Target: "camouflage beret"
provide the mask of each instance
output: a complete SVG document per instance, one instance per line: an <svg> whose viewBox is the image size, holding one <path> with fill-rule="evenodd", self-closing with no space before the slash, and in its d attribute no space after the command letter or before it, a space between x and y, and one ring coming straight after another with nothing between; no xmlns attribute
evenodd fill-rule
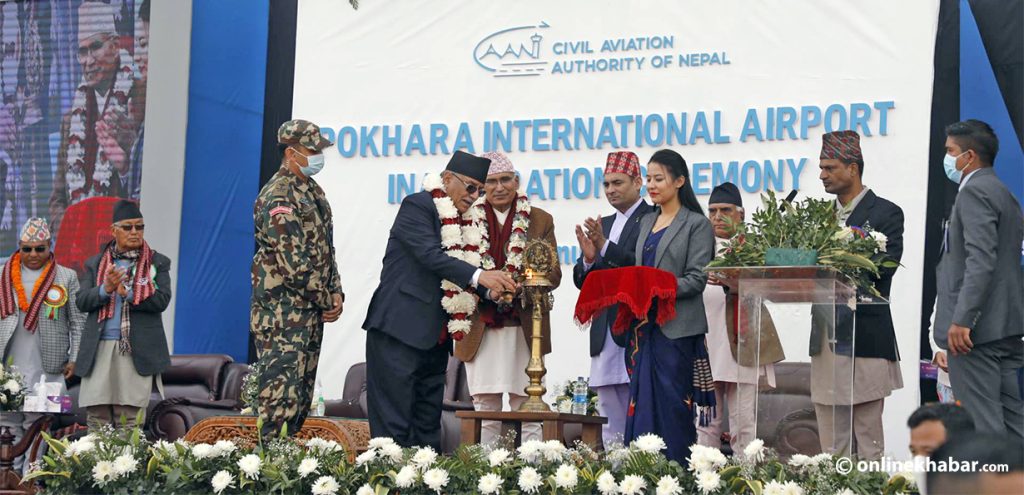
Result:
<svg viewBox="0 0 1024 495"><path fill-rule="evenodd" d="M333 145L330 141L321 134L319 127L311 122L300 119L293 119L282 124L279 129L277 134L278 142L287 145L300 145L312 151L319 151Z"/></svg>

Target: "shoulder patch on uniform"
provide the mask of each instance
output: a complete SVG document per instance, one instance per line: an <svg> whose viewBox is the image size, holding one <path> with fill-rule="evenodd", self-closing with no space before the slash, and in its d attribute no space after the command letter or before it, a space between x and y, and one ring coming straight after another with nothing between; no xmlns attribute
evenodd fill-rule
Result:
<svg viewBox="0 0 1024 495"><path fill-rule="evenodd" d="M273 208L269 210L269 215L272 216L280 214L289 214L293 213L293 208L288 206L280 205Z"/></svg>

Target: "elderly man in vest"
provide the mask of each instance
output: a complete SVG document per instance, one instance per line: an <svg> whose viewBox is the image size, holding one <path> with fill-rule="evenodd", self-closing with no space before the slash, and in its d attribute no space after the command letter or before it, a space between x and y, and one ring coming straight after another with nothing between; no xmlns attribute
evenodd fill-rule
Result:
<svg viewBox="0 0 1024 495"><path fill-rule="evenodd" d="M83 378L78 406L86 408L88 426L92 429L105 425L120 426L120 417L124 417L128 427L136 426L136 417L148 404L154 387L163 395L160 374L171 364L161 316L171 300L170 259L150 248L143 238L145 226L142 214L135 202L123 200L115 204L111 229L114 239L103 248L102 252L86 261L86 273L80 278L82 286L76 302L80 310L87 313L77 365L76 374Z"/></svg>
<svg viewBox="0 0 1024 495"><path fill-rule="evenodd" d="M47 382L60 384L63 392L65 378L69 378L74 372L84 318L74 302L80 286L76 274L72 269L58 265L51 251L51 235L46 220L39 218L30 218L22 228L19 239L19 249L10 256L0 275L0 352L4 363L12 363L24 377L27 386L33 387L42 379ZM29 412L5 412L0 420L0 426L9 426L17 441L41 414ZM15 464L16 469L21 462L20 458Z"/></svg>
<svg viewBox="0 0 1024 495"><path fill-rule="evenodd" d="M516 411L527 398L524 391L529 382L524 370L531 357L531 307L523 308L518 296L511 300L480 298L478 314L468 335L455 345L454 355L466 364L468 386L476 411L499 411L503 409L504 395L508 394L511 410ZM475 203L481 219L481 232L486 241L486 250L482 255L482 268L501 270L516 279L523 274L523 255L528 240L541 239L556 247L552 215L531 205L527 197L519 190L520 180L509 158L500 152L489 152L481 156L490 160L490 166L484 184L485 197ZM481 443L493 442L499 434L500 427L497 422L488 421L482 425ZM523 440L541 440L541 431L539 423L528 423L523 426ZM542 328L543 335L542 354L550 353L550 321L545 314ZM557 266L548 276L554 287L559 285L562 275Z"/></svg>

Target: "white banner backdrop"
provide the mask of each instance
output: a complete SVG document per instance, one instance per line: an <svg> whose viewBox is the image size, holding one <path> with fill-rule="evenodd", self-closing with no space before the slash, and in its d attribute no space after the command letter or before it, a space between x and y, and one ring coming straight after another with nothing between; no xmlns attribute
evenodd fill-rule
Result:
<svg viewBox="0 0 1024 495"><path fill-rule="evenodd" d="M927 159L937 2L668 1L640 2L566 0L560 2L364 1L358 11L335 0L304 0L299 3L293 116L316 122L332 133L339 146L328 150L326 168L318 177L335 211L335 242L347 299L342 320L327 327L319 372L329 398L340 396L346 369L364 358L363 318L379 277L384 248L401 198L420 189L423 173L441 171L454 148L479 153L497 148L509 154L534 205L554 215L564 276L552 315L554 352L547 359L549 385L589 373L588 337L571 322L577 291L571 280L572 261L578 255L573 228L587 217L612 213L601 189L601 171L608 151L635 150L644 164L655 150L670 147L686 157L698 197L705 203L712 187L726 179L740 184L748 210L759 206L759 192L800 190L800 196L826 197L817 169L822 133L851 127L862 134L866 186L902 207L906 217L903 264L893 283L892 303L905 386L888 399L885 410L886 452L908 458L906 419L916 406ZM785 334L804 342L810 325L806 311L791 311L776 318Z"/></svg>

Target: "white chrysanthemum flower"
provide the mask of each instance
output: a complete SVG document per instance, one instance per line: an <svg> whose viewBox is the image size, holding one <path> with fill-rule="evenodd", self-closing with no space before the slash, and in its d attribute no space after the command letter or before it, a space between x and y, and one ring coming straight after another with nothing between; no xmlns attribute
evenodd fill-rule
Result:
<svg viewBox="0 0 1024 495"><path fill-rule="evenodd" d="M411 462L419 468L424 469L432 465L437 460L437 454L432 447L424 447L417 450L411 460Z"/></svg>
<svg viewBox="0 0 1024 495"><path fill-rule="evenodd" d="M646 482L643 477L636 475L626 475L620 483L618 489L622 495L641 495L647 486Z"/></svg>
<svg viewBox="0 0 1024 495"><path fill-rule="evenodd" d="M211 485L215 494L219 494L230 487L234 487L234 478L232 474L225 470L220 470L215 474L211 480Z"/></svg>
<svg viewBox="0 0 1024 495"><path fill-rule="evenodd" d="M755 463L760 462L764 459L764 444L763 440L755 438L744 449L744 455Z"/></svg>
<svg viewBox="0 0 1024 495"><path fill-rule="evenodd" d="M368 484L364 484L357 490L356 495L373 495L376 493L375 492Z"/></svg>
<svg viewBox="0 0 1024 495"><path fill-rule="evenodd" d="M388 445L396 445L392 437L375 437L368 442L368 448L375 449L379 449L384 447Z"/></svg>
<svg viewBox="0 0 1024 495"><path fill-rule="evenodd" d="M398 488L409 488L417 481L418 475L418 470L413 466L404 466L396 475L395 483Z"/></svg>
<svg viewBox="0 0 1024 495"><path fill-rule="evenodd" d="M214 445L214 453L212 454L214 457L218 457L225 456L229 455L237 450L235 443L229 440L218 440Z"/></svg>
<svg viewBox="0 0 1024 495"><path fill-rule="evenodd" d="M677 478L666 474L659 479L656 489L656 495L679 495L683 493Z"/></svg>
<svg viewBox="0 0 1024 495"><path fill-rule="evenodd" d="M556 486L570 491L575 488L578 483L578 471L575 466L567 464L561 464L554 474Z"/></svg>
<svg viewBox="0 0 1024 495"><path fill-rule="evenodd" d="M402 462L403 458L403 451L400 445L394 444L385 445L380 448L380 452L381 456L389 460L394 463L398 463Z"/></svg>
<svg viewBox="0 0 1024 495"><path fill-rule="evenodd" d="M718 473L711 471L704 471L696 473L696 481L699 489L704 493L710 493L718 489L721 484L721 479Z"/></svg>
<svg viewBox="0 0 1024 495"><path fill-rule="evenodd" d="M618 484L615 479L614 475L609 472L605 471L597 478L597 488L602 495L615 495L618 491Z"/></svg>
<svg viewBox="0 0 1024 495"><path fill-rule="evenodd" d="M319 467L319 461L315 458L307 457L302 460L297 468L297 471L301 479L309 475L316 472Z"/></svg>
<svg viewBox="0 0 1024 495"><path fill-rule="evenodd" d="M70 443L64 454L67 458L76 455L80 455L91 451L95 449L95 444L92 438L83 437Z"/></svg>
<svg viewBox="0 0 1024 495"><path fill-rule="evenodd" d="M783 486L783 495L804 495L804 489L796 483L792 481L787 481Z"/></svg>
<svg viewBox="0 0 1024 495"><path fill-rule="evenodd" d="M480 253L471 251L464 252L464 260L469 264L474 267L479 267L481 264L481 257Z"/></svg>
<svg viewBox="0 0 1024 495"><path fill-rule="evenodd" d="M714 471L726 465L728 461L726 457L719 449L696 444L691 447L691 455L689 459L690 465L690 470L695 472L704 471Z"/></svg>
<svg viewBox="0 0 1024 495"><path fill-rule="evenodd" d="M476 227L463 228L462 233L463 240L466 244L473 245L480 245L482 241L482 232L480 228Z"/></svg>
<svg viewBox="0 0 1024 495"><path fill-rule="evenodd" d="M444 248L448 249L462 243L461 228L457 225L442 225L440 233L441 235L441 241Z"/></svg>
<svg viewBox="0 0 1024 495"><path fill-rule="evenodd" d="M117 457L113 462L115 471L119 476L132 473L137 469L138 461L131 454L125 454Z"/></svg>
<svg viewBox="0 0 1024 495"><path fill-rule="evenodd" d="M213 445L202 443L204 444L197 444L192 447L192 454L195 458L200 459L205 459L209 458L213 456L214 449Z"/></svg>
<svg viewBox="0 0 1024 495"><path fill-rule="evenodd" d="M112 462L108 461L99 461L93 468L92 472L94 480L101 485L112 479L116 478L117 475L116 470Z"/></svg>
<svg viewBox="0 0 1024 495"><path fill-rule="evenodd" d="M789 458L788 464L793 467L800 468L807 466L813 463L813 459L807 455L799 454L795 454Z"/></svg>
<svg viewBox="0 0 1024 495"><path fill-rule="evenodd" d="M667 448L667 445L661 437L655 434L643 434L632 441L631 446L647 453L657 453Z"/></svg>
<svg viewBox="0 0 1024 495"><path fill-rule="evenodd" d="M21 386L17 381L13 379L8 379L4 384L4 389L5 389L12 394L18 394L21 390Z"/></svg>
<svg viewBox="0 0 1024 495"><path fill-rule="evenodd" d="M509 460L511 455L509 451L503 448L498 448L491 452L488 457L489 462L491 467L497 467L503 464Z"/></svg>
<svg viewBox="0 0 1024 495"><path fill-rule="evenodd" d="M785 485L774 480L772 480L765 484L763 488L762 495L784 495Z"/></svg>
<svg viewBox="0 0 1024 495"><path fill-rule="evenodd" d="M424 484L429 488L438 493L449 483L449 475L446 470L439 468L433 468L426 471L422 476Z"/></svg>
<svg viewBox="0 0 1024 495"><path fill-rule="evenodd" d="M849 488L845 488L840 491L836 492L836 494L834 495L855 495L854 491L853 493Z"/></svg>
<svg viewBox="0 0 1024 495"><path fill-rule="evenodd" d="M520 472L517 484L525 493L537 493L543 484L543 478L534 468L528 467L524 467Z"/></svg>
<svg viewBox="0 0 1024 495"><path fill-rule="evenodd" d="M247 477L251 479L258 479L262 465L262 461L258 455L252 454L248 454L240 459L237 463L238 466Z"/></svg>
<svg viewBox="0 0 1024 495"><path fill-rule="evenodd" d="M489 473L479 478L477 489L484 495L493 495L499 493L502 487L504 480L498 475L494 473Z"/></svg>
<svg viewBox="0 0 1024 495"><path fill-rule="evenodd" d="M531 440L524 443L517 449L519 457L526 462L531 463L535 463L540 460L544 446L543 442L535 440Z"/></svg>
<svg viewBox="0 0 1024 495"><path fill-rule="evenodd" d="M561 461L563 456L567 449L559 440L550 440L545 442L544 443L541 452L544 459L549 462L556 462Z"/></svg>
<svg viewBox="0 0 1024 495"><path fill-rule="evenodd" d="M337 481L332 476L322 476L313 483L311 493L314 495L336 495L340 487Z"/></svg>
<svg viewBox="0 0 1024 495"><path fill-rule="evenodd" d="M877 231L873 231L869 233L873 240L875 240L878 245L878 250L881 252L886 252L887 238L883 233Z"/></svg>
<svg viewBox="0 0 1024 495"><path fill-rule="evenodd" d="M377 451L374 449L370 449L356 457L356 466L361 466L376 459L376 455Z"/></svg>
<svg viewBox="0 0 1024 495"><path fill-rule="evenodd" d="M813 456L809 461L815 465L820 466L826 464L832 464L832 455L827 453L823 453Z"/></svg>

